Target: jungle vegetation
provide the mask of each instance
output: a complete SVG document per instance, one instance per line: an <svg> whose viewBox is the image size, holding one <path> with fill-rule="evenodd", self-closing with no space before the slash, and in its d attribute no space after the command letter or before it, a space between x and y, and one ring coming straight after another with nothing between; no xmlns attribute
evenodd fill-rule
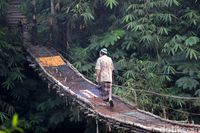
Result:
<svg viewBox="0 0 200 133"><path fill-rule="evenodd" d="M200 100L197 100L200 96L200 68L199 64L200 54L200 0L125 0L37 0L22 0L21 10L25 13L28 19L27 25L30 26L33 21L31 16L36 15L35 29L31 28L29 29L34 42L41 43L48 46L52 46L59 51L81 72L90 80L94 81L94 68L98 53L101 48L106 47L115 64L114 79L114 91L113 93L136 104L141 109L146 110L162 117L174 120L186 120L190 122L200 123ZM6 0L1 0L0 5L1 14L0 21L0 52L0 69L1 86L0 97L0 123L6 120L17 110L20 114L21 118L28 124L22 128L29 130L33 130L37 129L44 132L50 129L52 124L58 125L64 121L63 117L70 117L61 110L63 104L62 99L55 97L53 92L48 93L46 84L41 82L36 75L33 80L30 75L30 71L27 72L27 65L25 59L26 52L20 52L24 49L21 40L15 35L11 35L6 27L5 17L6 11ZM48 124L42 125L44 117ZM61 112L49 110L55 108ZM55 114L49 118L46 117L50 114ZM43 96L38 95L41 91L43 92ZM28 110L28 116L23 115ZM191 99L187 97L195 97L196 99ZM23 109L25 104L27 110ZM33 91L35 95L31 95ZM169 97L172 95L177 97Z"/></svg>
<svg viewBox="0 0 200 133"><path fill-rule="evenodd" d="M73 129L74 132L79 132L85 130L86 122L77 117L78 111L74 111L74 107L67 108L65 99L61 98L57 96L55 90L48 89L48 85L39 78L37 69L33 69L28 66L29 63L26 60L27 54L21 37L16 33L11 32L8 25L6 18L7 6L7 2L8 1L4 0L0 2L0 66L0 132L3 133L24 132L29 133L33 132L36 133L53 132L61 130L60 128L62 127L62 131L69 131ZM76 128L77 125L80 128ZM69 126L62 126L67 125Z"/></svg>

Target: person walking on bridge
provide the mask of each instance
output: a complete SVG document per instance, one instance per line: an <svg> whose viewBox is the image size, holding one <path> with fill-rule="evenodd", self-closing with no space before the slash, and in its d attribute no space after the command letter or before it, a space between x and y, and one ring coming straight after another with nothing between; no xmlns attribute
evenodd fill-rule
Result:
<svg viewBox="0 0 200 133"><path fill-rule="evenodd" d="M112 73L114 69L113 62L111 58L107 56L107 52L108 53L106 48L104 48L100 50L99 55L100 56L97 60L95 68L96 70L96 81L100 86L100 92L102 97L104 101L109 102L111 108L112 107L114 106L112 98Z"/></svg>

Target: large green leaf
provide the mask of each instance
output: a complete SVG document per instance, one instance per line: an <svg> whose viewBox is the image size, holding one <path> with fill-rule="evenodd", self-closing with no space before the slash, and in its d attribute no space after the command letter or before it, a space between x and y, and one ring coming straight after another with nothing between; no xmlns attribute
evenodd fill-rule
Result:
<svg viewBox="0 0 200 133"><path fill-rule="evenodd" d="M180 4L179 1L180 0L165 0L165 4L169 6L172 6L173 4L177 6Z"/></svg>
<svg viewBox="0 0 200 133"><path fill-rule="evenodd" d="M13 127L17 127L18 125L18 115L16 114L14 114L12 120L12 125Z"/></svg>
<svg viewBox="0 0 200 133"><path fill-rule="evenodd" d="M196 59L197 61L199 54L199 52L197 50L190 48L186 48L186 57L192 59Z"/></svg>
<svg viewBox="0 0 200 133"><path fill-rule="evenodd" d="M2 112L0 112L0 123L2 123L6 120L8 120L8 117L6 113Z"/></svg>
<svg viewBox="0 0 200 133"><path fill-rule="evenodd" d="M109 6L111 10L113 7L118 5L119 4L117 0L105 0L105 4L108 8Z"/></svg>
<svg viewBox="0 0 200 133"><path fill-rule="evenodd" d="M192 36L188 38L185 40L185 45L188 46L193 46L200 42L200 38L195 36Z"/></svg>
<svg viewBox="0 0 200 133"><path fill-rule="evenodd" d="M197 87L198 84L199 86L199 82L196 80L190 77L183 77L179 78L176 82L177 85L179 85L177 86L182 88L185 89L189 89L189 90L193 89Z"/></svg>
<svg viewBox="0 0 200 133"><path fill-rule="evenodd" d="M199 88L196 92L195 90L195 96L196 94L199 98L200 96L200 90ZM199 103L199 105L200 105L200 104Z"/></svg>

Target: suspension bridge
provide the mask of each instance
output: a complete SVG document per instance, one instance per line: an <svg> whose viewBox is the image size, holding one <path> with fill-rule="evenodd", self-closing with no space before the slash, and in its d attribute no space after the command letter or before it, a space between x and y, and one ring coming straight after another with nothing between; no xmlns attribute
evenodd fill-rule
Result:
<svg viewBox="0 0 200 133"><path fill-rule="evenodd" d="M32 67L36 67L41 71L37 71L43 80L48 83L48 88L52 88L56 89L57 94L65 99L67 104L76 104L81 113L83 113L85 117L89 117L95 119L97 127L97 133L98 131L98 123L104 123L115 129L122 130L125 132L143 133L158 132L164 133L168 132L173 133L200 133L200 125L190 124L181 123L165 119L148 112L139 109L135 106L123 100L118 97L113 95L113 99L115 106L111 108L103 101L100 95L97 85L89 80L83 75L67 60L56 50L53 48L42 45L35 45L27 44L27 51L29 55L27 59ZM24 15L19 11L17 7L21 2L18 0L10 0L9 2L8 21L10 24L11 29L16 29L17 25L16 21L20 20L22 18L26 20ZM23 33L25 40L28 40L27 31ZM71 103L67 102L70 98Z"/></svg>

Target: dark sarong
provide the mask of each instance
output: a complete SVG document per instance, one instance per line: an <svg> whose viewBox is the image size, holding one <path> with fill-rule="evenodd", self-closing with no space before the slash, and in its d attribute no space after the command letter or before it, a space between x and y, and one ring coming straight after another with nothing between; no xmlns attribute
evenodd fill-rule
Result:
<svg viewBox="0 0 200 133"><path fill-rule="evenodd" d="M101 82L100 84L101 88L100 89L100 93L102 97L102 99L106 101L109 100L109 94L112 88L112 83L110 82ZM110 93L110 95L111 95L111 94Z"/></svg>

